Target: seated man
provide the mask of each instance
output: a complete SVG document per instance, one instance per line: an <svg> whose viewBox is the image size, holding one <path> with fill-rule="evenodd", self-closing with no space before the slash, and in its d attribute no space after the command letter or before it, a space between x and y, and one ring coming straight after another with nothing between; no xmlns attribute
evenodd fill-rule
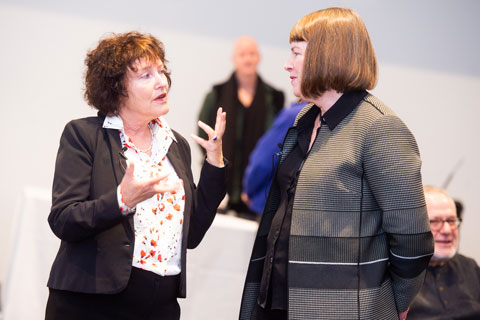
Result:
<svg viewBox="0 0 480 320"><path fill-rule="evenodd" d="M480 269L474 260L457 253L458 243L458 228L462 219L457 214L456 205L452 198L443 190L435 187L428 186L424 188L428 214L435 243L434 254L428 266L424 285L411 306L408 315L408 320L423 319L480 319Z"/></svg>

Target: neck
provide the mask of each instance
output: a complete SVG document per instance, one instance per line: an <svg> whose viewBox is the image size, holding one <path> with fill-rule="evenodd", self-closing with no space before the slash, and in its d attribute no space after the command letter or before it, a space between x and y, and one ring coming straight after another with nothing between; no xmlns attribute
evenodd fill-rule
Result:
<svg viewBox="0 0 480 320"><path fill-rule="evenodd" d="M239 88L250 90L255 88L257 80L257 74L241 74L235 71L235 75L238 85Z"/></svg>
<svg viewBox="0 0 480 320"><path fill-rule="evenodd" d="M119 115L123 122L125 132L130 136L144 135L149 132L148 124L152 119L144 119L136 115L132 114L127 110L121 109Z"/></svg>
<svg viewBox="0 0 480 320"><path fill-rule="evenodd" d="M329 110L338 100L342 95L343 93L330 89L330 90L325 91L320 97L313 99L309 100L317 105L321 110L322 115L323 114Z"/></svg>

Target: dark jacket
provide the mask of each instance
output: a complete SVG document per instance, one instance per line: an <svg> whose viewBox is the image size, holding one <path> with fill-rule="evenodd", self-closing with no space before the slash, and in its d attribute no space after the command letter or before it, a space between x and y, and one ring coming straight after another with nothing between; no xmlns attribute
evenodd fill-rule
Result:
<svg viewBox="0 0 480 320"><path fill-rule="evenodd" d="M122 153L120 137L117 130L102 128L105 116L100 116L73 120L67 124L62 135L57 156L52 193L52 206L48 221L55 235L61 239L61 245L51 270L48 287L55 289L87 293L118 293L126 287L131 272L134 240L133 216L123 216L118 205L116 190L125 172L126 162ZM195 186L191 170L191 157L189 145L181 135L173 131L177 142L173 141L167 155L177 174L184 183L186 201L185 205L181 261L181 279L178 293L179 297L186 297L186 249L197 247L214 219L217 207L225 194L225 169L220 169L205 163L203 167L198 187Z"/></svg>
<svg viewBox="0 0 480 320"><path fill-rule="evenodd" d="M199 115L199 120L204 122L213 127L215 123L217 108L222 107L227 114L228 120L228 124L223 137L224 148L223 150L225 157L231 161L230 165L227 168L227 189L229 196L229 202L235 204L241 203L240 196L242 189L242 181L245 169L248 163L248 158L256 143L274 121L276 115L284 107L284 96L282 92L277 90L265 82L258 75L254 98L250 106L246 108L242 105L238 98L238 84L234 73L232 74L228 81L214 86L212 90L207 94ZM207 138L203 130L199 129L198 135L204 138Z"/></svg>
<svg viewBox="0 0 480 320"><path fill-rule="evenodd" d="M416 297L408 313L407 320L476 320L480 319L480 269L475 260L457 253L453 258L450 259L440 266L428 266L425 281L419 293Z"/></svg>

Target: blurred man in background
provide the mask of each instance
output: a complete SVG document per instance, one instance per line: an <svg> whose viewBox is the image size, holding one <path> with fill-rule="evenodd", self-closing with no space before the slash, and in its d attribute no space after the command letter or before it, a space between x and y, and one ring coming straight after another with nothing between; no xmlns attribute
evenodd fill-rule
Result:
<svg viewBox="0 0 480 320"><path fill-rule="evenodd" d="M255 219L256 216L241 199L243 174L248 163L250 153L254 148L258 140L271 125L276 115L284 107L284 94L266 83L262 79L258 74L257 67L260 61L260 55L256 41L252 37L242 36L235 40L232 60L235 70L227 81L214 86L205 99L199 115L199 120L210 125L214 125L217 107L221 106L228 115L228 126L223 137L224 145L224 155L230 162L227 168L227 182L228 202L226 210L235 210L240 217ZM204 132L199 129L198 135L204 138Z"/></svg>

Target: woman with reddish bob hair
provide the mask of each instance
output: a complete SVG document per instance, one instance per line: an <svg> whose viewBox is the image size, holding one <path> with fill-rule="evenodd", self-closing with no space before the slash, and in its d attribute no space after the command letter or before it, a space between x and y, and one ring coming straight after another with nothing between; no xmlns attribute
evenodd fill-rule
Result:
<svg viewBox="0 0 480 320"><path fill-rule="evenodd" d="M277 169L263 213L248 269L240 313L240 320L267 319L329 319L405 319L409 306L422 284L428 262L433 252L433 244L424 200L420 170L421 162L416 141L407 127L389 107L366 90L374 89L377 79L377 63L373 47L363 21L352 9L330 8L308 14L297 22L290 32L291 53L285 65L295 96L310 103L300 111L293 126L289 129L283 142Z"/></svg>

